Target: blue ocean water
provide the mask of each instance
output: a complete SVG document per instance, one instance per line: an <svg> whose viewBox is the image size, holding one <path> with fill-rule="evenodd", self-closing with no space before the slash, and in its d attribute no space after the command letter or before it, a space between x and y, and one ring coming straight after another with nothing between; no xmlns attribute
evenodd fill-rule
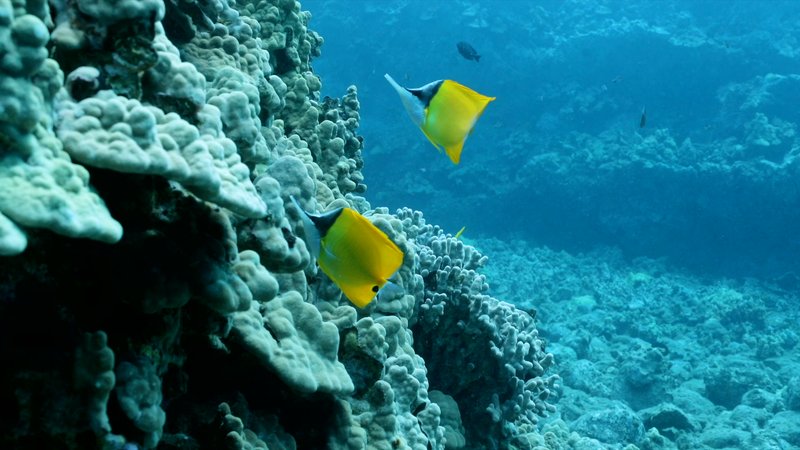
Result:
<svg viewBox="0 0 800 450"><path fill-rule="evenodd" d="M800 116L794 102L800 92L798 2L710 1L572 1L342 2L313 0L302 3L314 15L311 24L326 40L313 69L323 77L323 94L340 97L350 83L358 86L362 110L361 132L366 139L365 170L371 202L392 207L408 206L425 211L428 218L454 232L466 225L468 234L520 239L569 251L586 251L603 244L618 247L631 256L665 257L696 270L733 275L784 276L797 268L799 210L798 206L796 125ZM383 74L389 73L402 84L414 88L438 79L453 79L498 100L490 104L464 148L461 165L455 166L436 152L406 116ZM455 47L458 41L469 42L482 56L479 63L462 58ZM638 127L643 108L647 116L645 128Z"/></svg>
<svg viewBox="0 0 800 450"><path fill-rule="evenodd" d="M649 448L800 448L800 385L798 353L800 310L800 142L798 138L800 80L800 3L792 1L558 1L346 2L307 0L302 5L314 14L310 25L326 39L314 69L323 79L323 95L340 96L350 84L358 85L368 200L375 206L410 207L424 211L426 219L454 233L466 225L464 240L490 256L486 271L494 296L538 312L538 326L556 357L564 383L557 414L572 430L603 443L599 448L621 448L629 442ZM439 154L407 117L395 93L382 77L387 72L406 87L418 87L436 79L453 79L497 100L489 105L466 144L459 166ZM468 41L482 57L478 63L461 57L455 46Z"/></svg>
<svg viewBox="0 0 800 450"><path fill-rule="evenodd" d="M797 2L523 1L309 0L302 9L299 0L0 1L0 404L0 449L30 449L545 450L800 449L800 309L797 110L800 6ZM408 117L384 73L409 86L441 86L431 106L452 106L454 83L426 83L447 77L496 98L480 119L457 166L433 149ZM437 140L453 130L429 132Z"/></svg>

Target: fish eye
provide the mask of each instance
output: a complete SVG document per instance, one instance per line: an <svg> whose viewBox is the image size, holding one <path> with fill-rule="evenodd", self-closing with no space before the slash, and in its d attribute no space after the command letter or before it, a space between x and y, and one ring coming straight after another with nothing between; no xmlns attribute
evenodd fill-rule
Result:
<svg viewBox="0 0 800 450"><path fill-rule="evenodd" d="M372 292L373 292L377 293L379 290L379 286L375 285L372 288Z"/></svg>

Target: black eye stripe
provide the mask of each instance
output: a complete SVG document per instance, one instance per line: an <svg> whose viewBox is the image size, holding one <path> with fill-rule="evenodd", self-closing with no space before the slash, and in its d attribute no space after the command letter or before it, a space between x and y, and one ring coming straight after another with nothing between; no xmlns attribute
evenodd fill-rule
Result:
<svg viewBox="0 0 800 450"><path fill-rule="evenodd" d="M376 285L372 287L372 292L373 292L377 293L379 290L379 286Z"/></svg>

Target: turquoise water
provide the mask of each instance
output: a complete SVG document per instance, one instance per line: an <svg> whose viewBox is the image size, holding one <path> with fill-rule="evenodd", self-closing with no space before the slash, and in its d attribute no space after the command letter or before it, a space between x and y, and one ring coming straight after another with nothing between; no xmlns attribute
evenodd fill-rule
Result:
<svg viewBox="0 0 800 450"><path fill-rule="evenodd" d="M432 4L420 1L347 5L317 0L303 3L313 14L311 25L325 37L321 55L313 67L323 78L323 95L340 96L350 84L358 85L362 109L361 132L365 138L365 171L371 202L392 207L408 206L425 211L430 220L454 231L466 225L468 233L525 240L572 251L584 251L599 245L615 245L632 256L666 257L696 270L735 275L779 276L797 268L798 197L795 135L799 112L793 103L800 91L796 16L800 7L796 2L678 2L452 2ZM438 154L407 118L382 74L388 73L410 88L449 77L485 94L496 96L468 140L459 167ZM470 42L483 56L479 63L462 58L455 47L458 41ZM646 127L639 128L642 109L647 111Z"/></svg>
<svg viewBox="0 0 800 450"><path fill-rule="evenodd" d="M543 450L800 449L800 316L798 122L800 27L798 2L395 1L271 0L78 0L69 2L0 2L0 399L5 407L0 429L0 448L29 449ZM439 105L455 80L495 99L478 122L456 166L431 146L408 117L385 74L408 86L440 86ZM447 139L450 128L429 133Z"/></svg>

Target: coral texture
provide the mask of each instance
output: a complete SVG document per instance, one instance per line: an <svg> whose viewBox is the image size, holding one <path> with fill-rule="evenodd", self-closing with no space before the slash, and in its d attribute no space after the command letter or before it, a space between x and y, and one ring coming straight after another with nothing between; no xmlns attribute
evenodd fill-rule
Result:
<svg viewBox="0 0 800 450"><path fill-rule="evenodd" d="M398 214L418 250L414 271L421 277L422 285L416 303L418 310L411 328L414 332L416 347L427 363L433 387L453 397L457 403L473 406L461 413L468 431L467 441L482 442L488 449L498 444L502 449L511 438L537 424L539 418L556 409L547 401L558 380L558 376L545 376L545 372L553 363L553 355L546 352L544 340L540 339L532 317L527 313L487 295L488 287L484 276L475 271L488 261L478 250L445 233L438 227L426 224L420 213L404 209ZM458 376L452 376L447 370L453 366L461 368ZM488 387L480 381L487 378L495 381ZM492 430L484 436L470 430ZM494 436L503 436L505 440L493 441Z"/></svg>
<svg viewBox="0 0 800 450"><path fill-rule="evenodd" d="M311 69L311 59L319 55L322 38L307 27L310 16L295 0L263 0L255 2L160 0L134 1L0 2L0 338L0 354L4 360L0 397L12 411L0 425L2 448L210 448L255 449L279 448L384 449L505 448L520 435L532 436L537 418L553 410L546 399L557 378L544 374L552 363L529 315L486 295L482 254L423 221L419 212L372 209L365 198L358 90L352 85L341 99L321 98L321 80ZM370 307L357 311L316 265L303 236L307 235L290 195L310 211L320 212L346 206L361 212L402 249L406 257L391 284ZM464 377L448 378L453 367L465 367ZM489 386L480 381L479 372L496 380Z"/></svg>

